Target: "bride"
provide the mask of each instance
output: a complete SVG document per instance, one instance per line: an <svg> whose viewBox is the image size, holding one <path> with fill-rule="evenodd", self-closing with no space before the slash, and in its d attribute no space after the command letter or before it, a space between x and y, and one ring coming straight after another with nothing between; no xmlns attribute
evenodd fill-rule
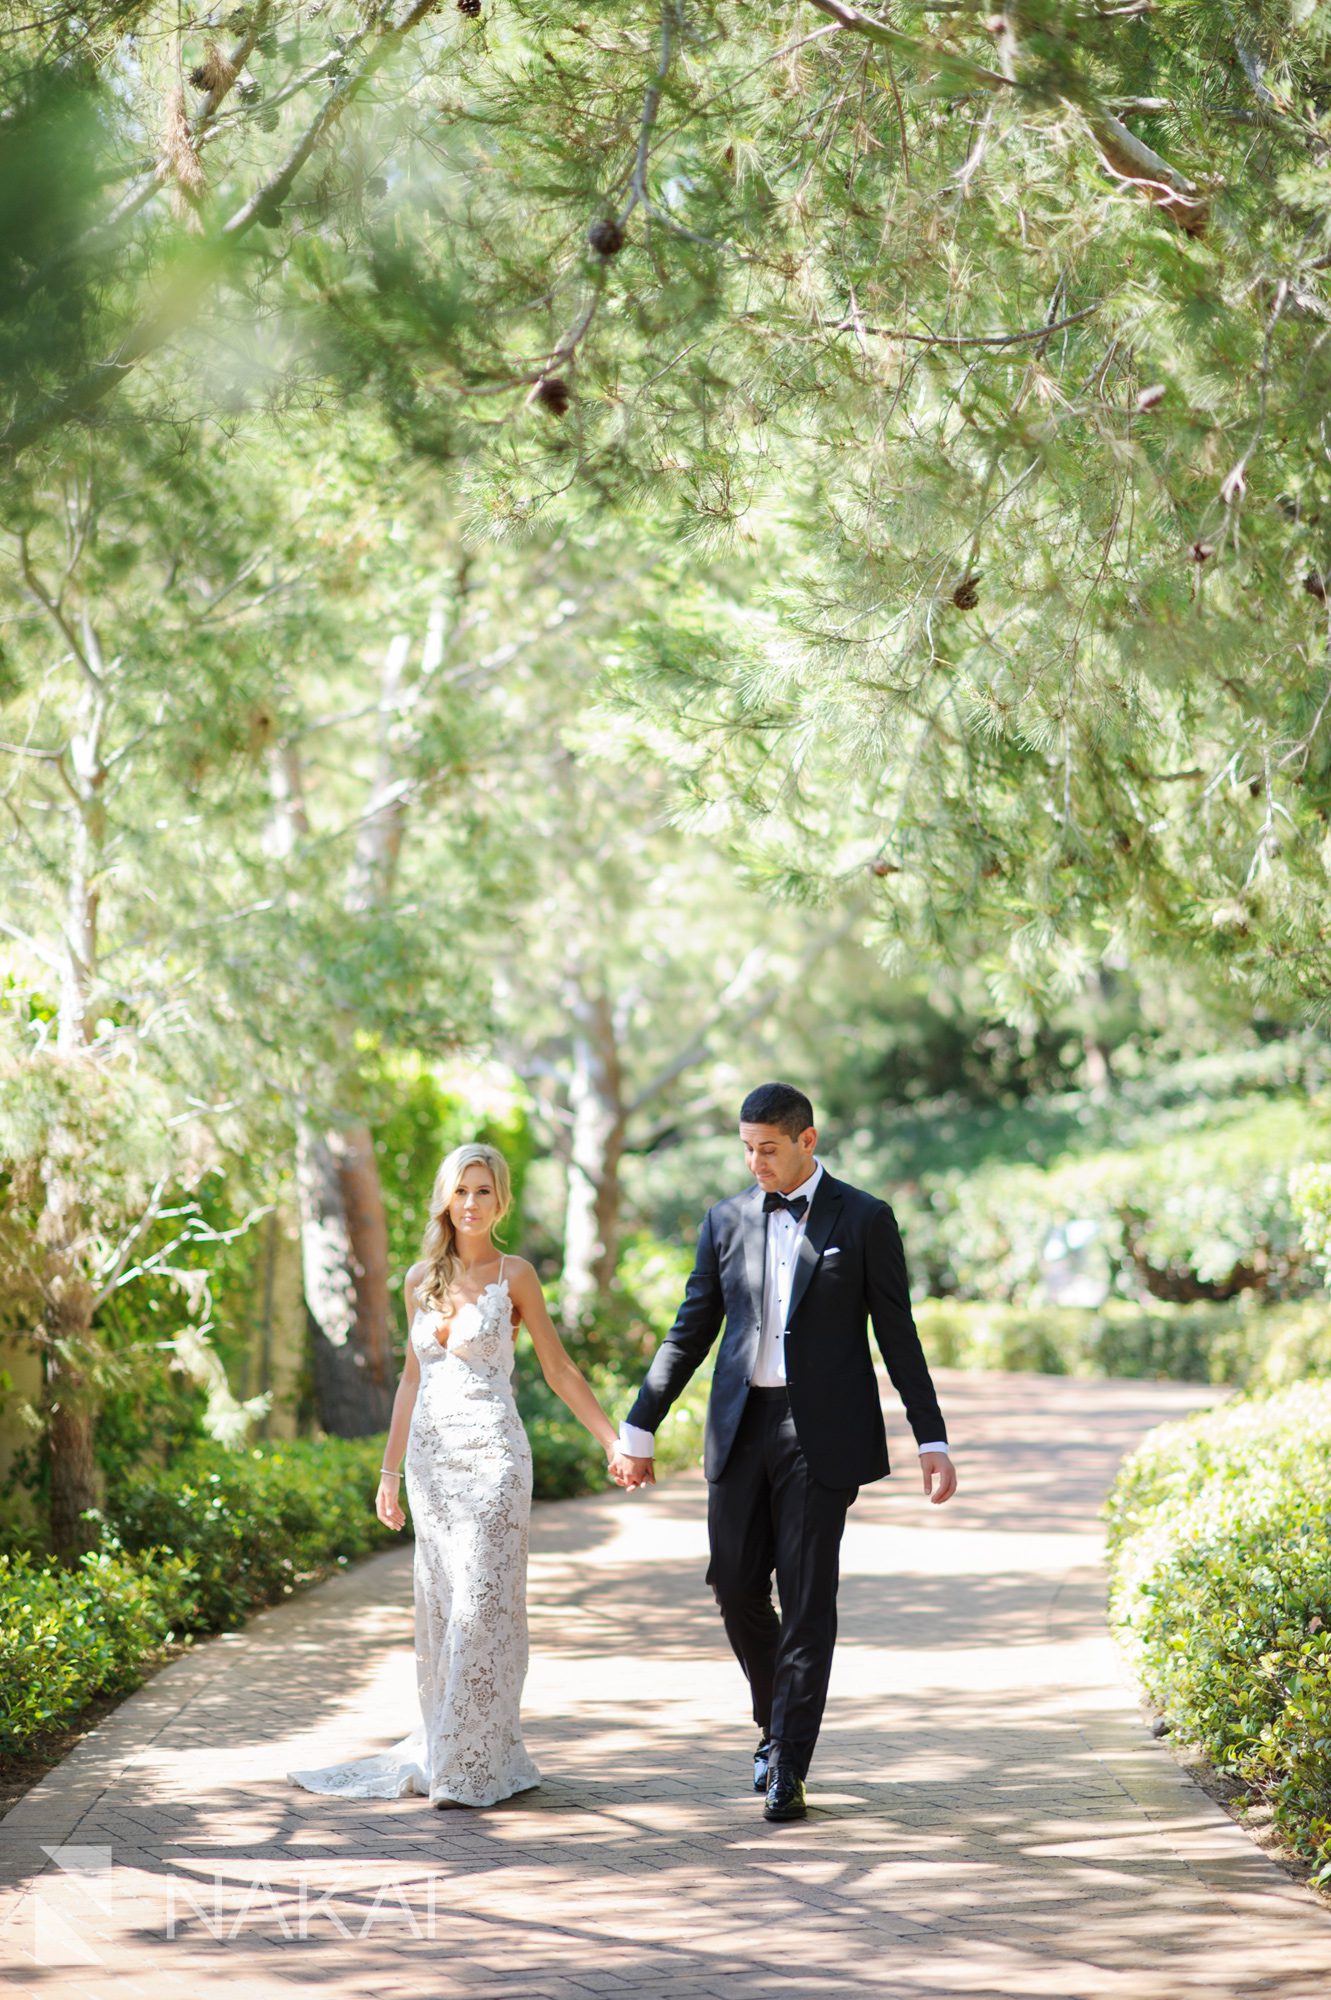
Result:
<svg viewBox="0 0 1331 2000"><path fill-rule="evenodd" d="M324 1769L288 1772L288 1780L312 1792L361 1798L423 1794L436 1806L487 1806L539 1784L541 1777L522 1740L519 1711L528 1658L526 1576L532 1473L530 1446L515 1404L510 1380L517 1327L526 1323L546 1382L614 1459L618 1435L558 1337L532 1264L497 1251L491 1235L512 1205L507 1163L496 1147L469 1143L448 1154L435 1177L421 1259L406 1275L408 1349L393 1408L375 1509L386 1526L402 1528L398 1466L403 1457L414 1531L415 1656L421 1723L389 1750Z"/></svg>

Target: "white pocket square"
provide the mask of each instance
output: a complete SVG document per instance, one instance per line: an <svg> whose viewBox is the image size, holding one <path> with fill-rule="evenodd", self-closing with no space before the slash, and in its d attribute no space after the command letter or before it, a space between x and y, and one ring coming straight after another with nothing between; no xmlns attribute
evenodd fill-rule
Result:
<svg viewBox="0 0 1331 2000"><path fill-rule="evenodd" d="M822 1254L824 1259L838 1256L840 1252L839 1246L828 1246Z"/></svg>

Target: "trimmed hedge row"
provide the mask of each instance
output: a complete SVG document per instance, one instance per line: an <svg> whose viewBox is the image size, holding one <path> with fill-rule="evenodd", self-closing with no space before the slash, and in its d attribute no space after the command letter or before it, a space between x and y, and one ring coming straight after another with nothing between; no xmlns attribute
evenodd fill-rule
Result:
<svg viewBox="0 0 1331 2000"><path fill-rule="evenodd" d="M1331 1372L1331 1301L1325 1297L1265 1306L1250 1300L1182 1305L1110 1299L1099 1309L1018 1306L928 1298L913 1308L926 1352L933 1365L976 1369L1029 1370L1055 1374L1175 1380L1272 1387L1298 1380L1312 1372Z"/></svg>
<svg viewBox="0 0 1331 2000"><path fill-rule="evenodd" d="M1268 1803L1284 1837L1315 1869L1315 1880L1331 1883L1331 1382L1309 1380L1263 1399L1245 1399L1155 1430L1123 1465L1107 1506L1111 1568L1110 1618L1147 1694L1184 1739L1197 1745L1217 1769L1240 1780Z"/></svg>
<svg viewBox="0 0 1331 2000"><path fill-rule="evenodd" d="M71 1724L95 1696L128 1692L140 1684L170 1642L194 1616L190 1562L161 1550L150 1564L119 1551L111 1541L86 1557L73 1573L27 1553L0 1557L0 1760L29 1751Z"/></svg>

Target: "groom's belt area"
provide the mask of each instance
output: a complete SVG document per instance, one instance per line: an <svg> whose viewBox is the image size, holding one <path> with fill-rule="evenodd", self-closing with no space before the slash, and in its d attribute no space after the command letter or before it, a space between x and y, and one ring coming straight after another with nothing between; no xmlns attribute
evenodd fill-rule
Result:
<svg viewBox="0 0 1331 2000"><path fill-rule="evenodd" d="M751 1386L747 1392L747 1400L782 1402L788 1401L788 1393L785 1385L768 1387L764 1386Z"/></svg>

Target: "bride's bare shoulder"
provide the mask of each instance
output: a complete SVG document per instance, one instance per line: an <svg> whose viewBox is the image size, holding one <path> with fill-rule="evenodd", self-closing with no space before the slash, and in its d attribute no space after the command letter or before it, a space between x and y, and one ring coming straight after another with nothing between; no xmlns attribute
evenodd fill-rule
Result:
<svg viewBox="0 0 1331 2000"><path fill-rule="evenodd" d="M404 1289L417 1289L427 1273L429 1267L425 1261L421 1260L411 1266L406 1273L404 1283Z"/></svg>

